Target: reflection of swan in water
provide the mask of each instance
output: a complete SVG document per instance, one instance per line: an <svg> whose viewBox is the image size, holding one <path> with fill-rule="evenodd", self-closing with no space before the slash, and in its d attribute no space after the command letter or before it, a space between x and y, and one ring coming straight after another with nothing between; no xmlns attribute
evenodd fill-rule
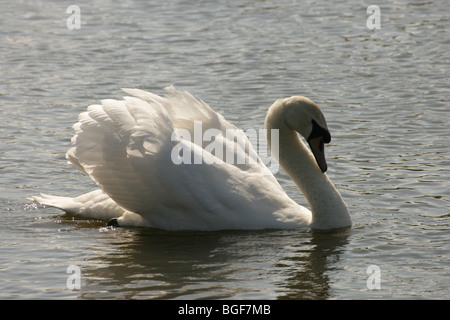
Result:
<svg viewBox="0 0 450 320"><path fill-rule="evenodd" d="M301 244L301 246L297 246L298 250L283 258L277 263L291 266L289 276L278 283L279 287L279 292L278 299L328 299L330 296L330 282L335 282L335 279L341 277L336 275L339 268L339 259L348 241L349 232L345 230L342 232L330 232L312 231ZM304 248L310 248L307 252Z"/></svg>
<svg viewBox="0 0 450 320"><path fill-rule="evenodd" d="M83 286L79 293L83 299L107 298L174 299L228 299L326 299L330 297L330 285L336 280L333 275L340 265L339 257L347 243L348 232L338 232L317 234L308 230L270 230L243 232L237 231L205 232L171 232L139 228L97 233L89 260L81 263Z"/></svg>
<svg viewBox="0 0 450 320"><path fill-rule="evenodd" d="M74 147L68 151L67 157L74 166L91 177L102 189L75 198L59 197L42 195L33 199L43 204L56 207L79 216L108 220L119 226L147 226L170 230L190 229L195 230L288 228L307 226L319 229L327 229L351 226L351 222L346 205L325 172L327 168L324 153L324 143L328 143L331 138L322 112L312 101L303 97L292 97L276 101L269 109L265 122L269 145L274 149L271 136L274 129L279 133L279 162L303 193L311 208L312 213L289 198L251 146L235 150L234 135L231 141L227 140L227 131L237 129L203 102L196 99L188 93L169 88L166 98L136 89L125 89L132 97L125 97L123 101L103 100L101 105L91 105L86 112L80 114L79 121L75 126L76 134L73 139ZM208 149L202 141L188 141L178 134L182 130L195 137L194 122L200 122L204 131L211 129L215 131L215 140L225 146L225 152L236 152L238 159L256 159L255 163L236 164L224 162L218 155L218 149ZM200 164L175 164L188 149L195 159L201 159ZM249 142L242 131L236 131L240 140ZM304 137L311 148L312 154L299 137L297 133ZM183 150L174 157L176 148Z"/></svg>

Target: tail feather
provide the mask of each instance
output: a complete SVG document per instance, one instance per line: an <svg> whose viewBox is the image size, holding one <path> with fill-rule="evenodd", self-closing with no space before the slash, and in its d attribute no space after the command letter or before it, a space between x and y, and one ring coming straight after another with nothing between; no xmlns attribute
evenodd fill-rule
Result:
<svg viewBox="0 0 450 320"><path fill-rule="evenodd" d="M31 200L39 203L43 205L57 208L74 215L77 216L102 220L107 221L113 218L117 218L121 216L125 213L125 210L118 205L107 195L101 190L97 190L82 195L75 198L49 195L43 194L29 198Z"/></svg>
<svg viewBox="0 0 450 320"><path fill-rule="evenodd" d="M40 196L32 196L32 197L28 199L46 206L54 207L60 209L69 213L76 214L79 212L80 205L75 202L74 198L67 197L55 196L44 194L41 193Z"/></svg>

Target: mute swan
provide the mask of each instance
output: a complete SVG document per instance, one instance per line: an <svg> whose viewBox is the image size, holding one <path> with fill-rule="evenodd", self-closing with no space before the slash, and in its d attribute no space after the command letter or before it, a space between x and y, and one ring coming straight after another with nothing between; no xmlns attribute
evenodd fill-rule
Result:
<svg viewBox="0 0 450 320"><path fill-rule="evenodd" d="M122 226L145 226L169 230L206 230L286 228L310 227L316 229L331 229L351 226L351 221L347 207L340 195L325 173L327 167L324 155L324 143L329 143L331 138L322 111L309 99L298 96L277 100L268 111L265 122L268 143L271 150L279 146L279 163L300 189L309 203L311 211L290 199L252 147L242 148L227 139L226 130L236 130L239 140L249 142L247 137L204 102L195 98L189 93L169 87L164 97L137 89L122 89L130 95L121 100L103 99L100 105L92 105L84 112L79 115L79 120L74 126L76 133L72 139L73 147L65 154L69 162L92 179L101 189L74 198L43 195L30 198L44 205L56 207L75 215L109 221L107 225ZM208 151L205 145L211 141L189 141L185 134L195 136L194 124L201 124L203 132L211 128L216 133L214 141L223 143L227 152L231 150L248 160L253 157L255 161L236 164L220 159L218 149ZM180 162L181 157L189 160L191 156L201 162ZM311 149L311 153L296 132L306 139ZM272 135L278 133L279 141L272 142ZM190 152L189 158L184 157Z"/></svg>

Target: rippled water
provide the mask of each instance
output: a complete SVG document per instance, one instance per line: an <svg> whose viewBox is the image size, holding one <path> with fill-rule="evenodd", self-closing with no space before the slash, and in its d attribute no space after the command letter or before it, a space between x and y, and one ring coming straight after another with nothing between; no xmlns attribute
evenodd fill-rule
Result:
<svg viewBox="0 0 450 320"><path fill-rule="evenodd" d="M81 11L81 29L69 30L66 25L68 4L57 1L5 1L0 24L0 146L0 297L4 299L69 298L127 298L142 299L163 298L308 299L449 298L449 235L450 205L449 78L450 40L448 26L450 14L446 1L377 1L381 14L381 29L369 30L366 24L368 3L361 1L229 1L225 2L141 1L104 1L76 1ZM169 232L147 229L106 229L97 221L76 220L56 210L35 205L25 198L41 192L74 196L94 189L93 183L66 164L64 153L70 146L71 126L86 106L106 97L121 98L120 87L136 87L162 94L161 88L171 84L197 95L241 128L262 129L266 110L276 99L292 95L306 95L320 105L326 115L333 139L327 150L329 173L351 210L354 226L349 230L333 233L319 233L308 230L278 231ZM304 199L284 173L280 172L277 177L292 198L305 205ZM80 267L81 276L80 290L71 290L67 284L70 265ZM379 272L366 273L373 264Z"/></svg>

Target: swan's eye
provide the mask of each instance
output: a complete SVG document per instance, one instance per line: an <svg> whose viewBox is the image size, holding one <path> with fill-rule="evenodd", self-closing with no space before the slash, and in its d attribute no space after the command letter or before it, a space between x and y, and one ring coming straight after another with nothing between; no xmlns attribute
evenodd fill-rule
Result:
<svg viewBox="0 0 450 320"><path fill-rule="evenodd" d="M320 147L323 148L323 143L329 143L331 140L331 136L328 130L323 128L319 125L317 123L314 119L311 120L312 124L312 130L307 140L311 140L311 139L320 137L322 138L322 142Z"/></svg>

